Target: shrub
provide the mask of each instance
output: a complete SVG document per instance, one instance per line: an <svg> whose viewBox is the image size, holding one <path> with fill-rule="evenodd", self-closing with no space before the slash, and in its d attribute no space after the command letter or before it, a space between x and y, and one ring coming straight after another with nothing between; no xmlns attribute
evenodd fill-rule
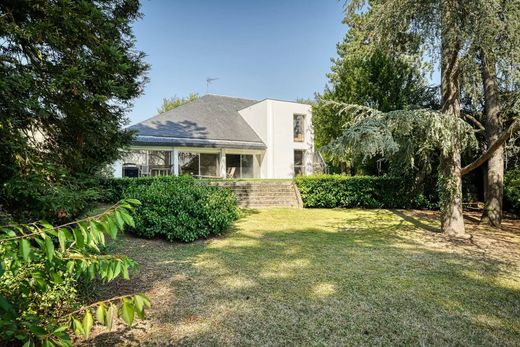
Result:
<svg viewBox="0 0 520 347"><path fill-rule="evenodd" d="M70 332L87 339L95 322L110 328L115 317L119 315L124 322L131 326L135 314L143 319L145 307L149 307L148 299L142 295L127 295L82 306L78 292L79 283L97 279L107 282L119 277L128 278L128 270L137 264L125 256L101 254L100 250L105 244L105 234L114 239L126 224L133 225L133 220L130 214L140 202L133 200L127 200L119 203L101 214L55 227L45 222L16 225L0 228L0 345L47 346L72 346ZM116 305L117 301L122 305L120 310Z"/></svg>
<svg viewBox="0 0 520 347"><path fill-rule="evenodd" d="M412 190L412 184L403 179L392 177L364 176L324 175L315 175L317 176L297 177L296 182L301 194L303 202L305 207L316 208L356 207L369 208L429 208L433 207L425 196Z"/></svg>
<svg viewBox="0 0 520 347"><path fill-rule="evenodd" d="M99 191L96 185L98 181L85 177L76 177L68 176L51 165L41 168L22 173L11 178L0 187L0 202L5 210L10 213L15 221L24 222L43 219L52 223L70 221L76 218L88 208L93 202L99 198Z"/></svg>
<svg viewBox="0 0 520 347"><path fill-rule="evenodd" d="M504 208L511 209L516 211L520 210L520 168L516 168L506 172L505 176L504 185Z"/></svg>
<svg viewBox="0 0 520 347"><path fill-rule="evenodd" d="M159 176L155 177L144 177L130 178L126 177L122 178L100 178L98 184L102 192L103 192L100 197L100 201L110 203L114 203L122 199L125 195L126 190L131 186L148 186L154 182L160 181L174 184L181 182L182 179L192 179L188 176L182 176L181 178L173 176Z"/></svg>
<svg viewBox="0 0 520 347"><path fill-rule="evenodd" d="M162 237L170 241L178 240L185 242L189 242L224 232L238 216L238 209L235 195L230 190L221 187L211 186L187 176L162 178L138 179L131 181L129 186L124 191L123 196L140 200L143 204L136 210L135 219L135 226L132 230L136 235L147 238Z"/></svg>

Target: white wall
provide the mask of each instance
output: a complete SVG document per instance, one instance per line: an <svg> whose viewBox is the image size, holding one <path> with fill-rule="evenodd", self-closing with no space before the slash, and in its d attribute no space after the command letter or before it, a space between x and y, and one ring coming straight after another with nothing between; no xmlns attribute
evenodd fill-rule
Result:
<svg viewBox="0 0 520 347"><path fill-rule="evenodd" d="M262 161L261 178L292 178L294 175L294 149L301 149L306 151L305 164L305 170L307 175L312 174L313 167L312 163L314 150L313 146L314 140L314 135L312 127L312 119L311 106L309 105L292 102L267 99L251 106L240 111L240 113L248 123L264 142L268 146ZM293 114L301 114L305 115L305 133L304 142L294 142L293 137Z"/></svg>

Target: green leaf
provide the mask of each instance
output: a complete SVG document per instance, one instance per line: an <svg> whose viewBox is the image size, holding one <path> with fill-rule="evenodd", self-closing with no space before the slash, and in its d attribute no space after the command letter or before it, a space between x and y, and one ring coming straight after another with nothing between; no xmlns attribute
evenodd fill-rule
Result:
<svg viewBox="0 0 520 347"><path fill-rule="evenodd" d="M130 204L134 206L140 206L141 204L141 202L139 200L131 198L130 198L123 200Z"/></svg>
<svg viewBox="0 0 520 347"><path fill-rule="evenodd" d="M29 256L31 251L31 247L29 241L26 239L22 239L20 242L20 252L24 261L28 261L29 260Z"/></svg>
<svg viewBox="0 0 520 347"><path fill-rule="evenodd" d="M133 322L134 316L134 308L133 303L127 300L124 300L121 311L121 318L127 325L131 326Z"/></svg>
<svg viewBox="0 0 520 347"><path fill-rule="evenodd" d="M45 340L43 341L41 346L44 347L53 347L56 345L53 342L47 339L48 340Z"/></svg>
<svg viewBox="0 0 520 347"><path fill-rule="evenodd" d="M84 334L85 338L88 339L90 335L91 330L93 326L93 318L91 313L90 310L87 310L83 319L82 326L83 326Z"/></svg>
<svg viewBox="0 0 520 347"><path fill-rule="evenodd" d="M115 240L116 239L118 230L116 225L112 218L108 218L105 224L105 227L106 231L111 238Z"/></svg>
<svg viewBox="0 0 520 347"><path fill-rule="evenodd" d="M45 238L45 251L49 262L52 262L52 260L54 256L54 245L52 240L50 236L49 236Z"/></svg>
<svg viewBox="0 0 520 347"><path fill-rule="evenodd" d="M59 229L58 232L58 238L61 252L65 252L66 240L67 240L65 232L64 233L63 229Z"/></svg>
<svg viewBox="0 0 520 347"><path fill-rule="evenodd" d="M136 312L136 313L140 319L144 319L144 307L145 307L143 298L139 295L135 295L134 298L134 304Z"/></svg>
<svg viewBox="0 0 520 347"><path fill-rule="evenodd" d="M80 321L74 318L73 321L73 329L76 336L84 336L85 334L83 327Z"/></svg>
<svg viewBox="0 0 520 347"><path fill-rule="evenodd" d="M78 228L74 228L73 231L74 237L76 244L76 248L80 248L80 249L84 247L84 237L82 232Z"/></svg>
<svg viewBox="0 0 520 347"><path fill-rule="evenodd" d="M33 341L31 340L27 340L23 345L22 347L34 347L35 345Z"/></svg>
<svg viewBox="0 0 520 347"><path fill-rule="evenodd" d="M132 217L126 209L122 208L119 212L121 216L121 217L126 224L132 226L130 227L135 227L135 223Z"/></svg>
<svg viewBox="0 0 520 347"><path fill-rule="evenodd" d="M124 265L123 263L122 268L123 279L128 280L129 278L128 266L125 263Z"/></svg>
<svg viewBox="0 0 520 347"><path fill-rule="evenodd" d="M105 325L109 331L110 331L112 327L113 321L114 316L117 316L117 306L111 304L106 313L106 323Z"/></svg>
<svg viewBox="0 0 520 347"><path fill-rule="evenodd" d="M115 211L115 219L117 223L119 229L122 230L124 227L124 222L121 216L121 215L120 211Z"/></svg>
<svg viewBox="0 0 520 347"><path fill-rule="evenodd" d="M107 324L106 323L106 307L102 304L101 304L97 307L96 312L96 318L99 323L103 325Z"/></svg>

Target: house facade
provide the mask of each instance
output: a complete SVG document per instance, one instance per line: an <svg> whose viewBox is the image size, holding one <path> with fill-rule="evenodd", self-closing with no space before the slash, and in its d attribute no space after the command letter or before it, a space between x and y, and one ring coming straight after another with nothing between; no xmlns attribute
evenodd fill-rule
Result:
<svg viewBox="0 0 520 347"><path fill-rule="evenodd" d="M267 99L261 101L214 95L205 95L196 100L146 120L128 128L137 131L137 137L122 159L113 165L113 177L128 177L174 175L190 175L202 178L247 178L280 179L292 178L298 175L310 175L323 166L322 158L314 151L311 106L295 102Z"/></svg>

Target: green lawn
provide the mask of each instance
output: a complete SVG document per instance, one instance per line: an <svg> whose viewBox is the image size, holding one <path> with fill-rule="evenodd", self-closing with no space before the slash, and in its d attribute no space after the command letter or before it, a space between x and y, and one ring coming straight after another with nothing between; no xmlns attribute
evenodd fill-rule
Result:
<svg viewBox="0 0 520 347"><path fill-rule="evenodd" d="M504 231L494 233L467 222L473 237L471 241L451 241L435 231L439 228L431 213L381 210L323 210L278 209L253 211L237 222L235 230L218 238L186 245L125 237L116 246L116 251L128 254L141 264L140 272L129 281L117 282L104 295L113 295L142 290L151 298L153 307L146 321L137 323L134 329L119 329L109 333L100 332L90 343L97 345L128 344L166 345L485 345L520 346L520 233L516 223L508 222Z"/></svg>

